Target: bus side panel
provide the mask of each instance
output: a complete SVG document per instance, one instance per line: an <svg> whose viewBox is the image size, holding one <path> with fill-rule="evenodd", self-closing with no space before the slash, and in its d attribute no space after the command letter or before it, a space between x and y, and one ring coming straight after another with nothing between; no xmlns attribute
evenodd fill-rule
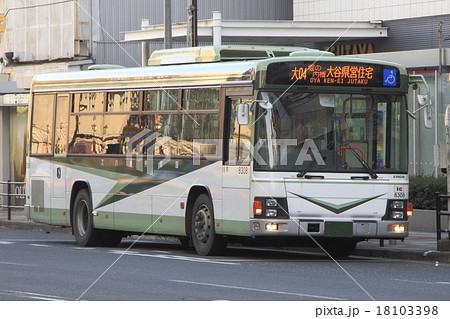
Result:
<svg viewBox="0 0 450 319"><path fill-rule="evenodd" d="M114 229L119 230L134 231L142 233L145 232L150 232L151 227L153 220L151 213L152 201L152 197L147 194L145 195L138 194L116 202L114 204ZM99 214L99 220L103 217Z"/></svg>
<svg viewBox="0 0 450 319"><path fill-rule="evenodd" d="M154 224L152 228L152 232L161 234L176 235L186 235L186 231L185 224L191 222L185 220L188 193L193 186L202 186L212 197L215 221L220 221L222 218L222 193L221 162L218 161L161 184L155 187L150 190L153 198L153 216Z"/></svg>
<svg viewBox="0 0 450 319"><path fill-rule="evenodd" d="M250 166L231 166L225 165L222 170L223 178L223 211L224 213L222 234L242 236L250 236L250 231L249 219L250 217L250 182L251 170Z"/></svg>
<svg viewBox="0 0 450 319"><path fill-rule="evenodd" d="M54 159L52 162L52 167L51 200L51 220L53 224L65 226L70 226L70 214L67 203L66 198L66 175L67 167Z"/></svg>
<svg viewBox="0 0 450 319"><path fill-rule="evenodd" d="M215 218L222 219L221 207L222 203L221 188L221 162L214 162L194 171L187 171L181 175L161 170L155 171L153 175L142 174L138 177L131 175L127 178L122 174L119 179L97 180L95 176L84 174L80 172L76 173L78 178L89 180L93 194L93 204L95 213L94 224L96 228L112 229L124 231L182 236L186 234L185 222L185 212L187 205L187 197L191 188L202 180L202 186L210 190L214 206ZM95 191L103 190L103 194Z"/></svg>
<svg viewBox="0 0 450 319"><path fill-rule="evenodd" d="M155 233L175 235L185 235L185 224L184 211L181 207L180 203L185 201L185 199L166 196L153 196L153 218L154 222L152 228L152 232Z"/></svg>
<svg viewBox="0 0 450 319"><path fill-rule="evenodd" d="M248 213L250 209L250 193L249 189L223 189L223 207L224 213L223 226L222 233L227 235L248 236L250 235L249 215Z"/></svg>
<svg viewBox="0 0 450 319"><path fill-rule="evenodd" d="M73 190L74 184L77 182L88 184L88 190L91 192L93 209L99 216L94 216L94 227L102 229L114 229L113 208L112 204L100 207L99 209L96 209L100 202L107 196L109 191L113 188L116 183L116 180L99 176L96 173L100 170L83 166L74 165L77 159L73 158L68 160L71 162L66 169L66 206L68 213L70 210L70 200ZM70 218L68 217L68 222L70 222ZM74 198L77 194L73 194Z"/></svg>
<svg viewBox="0 0 450 319"><path fill-rule="evenodd" d="M51 191L50 187L51 183L51 167L50 160L46 158L42 158L30 157L30 176L31 186L30 217L33 221L51 224L51 199L50 197Z"/></svg>

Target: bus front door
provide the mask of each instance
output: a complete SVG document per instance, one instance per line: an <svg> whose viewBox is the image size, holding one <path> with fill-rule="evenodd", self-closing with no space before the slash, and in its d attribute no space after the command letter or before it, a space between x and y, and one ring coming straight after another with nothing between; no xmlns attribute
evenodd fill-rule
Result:
<svg viewBox="0 0 450 319"><path fill-rule="evenodd" d="M243 100L251 100L252 96L229 97L226 98L225 108L225 118L229 120L225 121L224 138L223 186L223 221L221 230L224 234L242 236L248 236L250 231L249 220L250 198L250 189L251 169L250 165L251 161L250 151L251 147L251 131L252 115L250 111L250 119L248 125L239 125L237 119L237 111L238 105Z"/></svg>

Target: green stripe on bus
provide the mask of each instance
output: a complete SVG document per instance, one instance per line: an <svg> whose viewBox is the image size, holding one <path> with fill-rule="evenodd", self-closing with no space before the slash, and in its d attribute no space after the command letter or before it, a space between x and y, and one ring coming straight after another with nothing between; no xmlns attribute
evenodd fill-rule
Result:
<svg viewBox="0 0 450 319"><path fill-rule="evenodd" d="M152 234L159 234L181 236L185 236L185 221L184 217L172 216L167 216L144 214L122 213L114 213L114 225L121 225L115 230L129 231ZM95 224L100 226L102 222L100 220Z"/></svg>
<svg viewBox="0 0 450 319"><path fill-rule="evenodd" d="M216 228L217 233L222 234L232 235L239 236L249 236L250 234L250 222L248 221L223 220L216 220L216 222L218 221L221 226L221 230L220 230Z"/></svg>

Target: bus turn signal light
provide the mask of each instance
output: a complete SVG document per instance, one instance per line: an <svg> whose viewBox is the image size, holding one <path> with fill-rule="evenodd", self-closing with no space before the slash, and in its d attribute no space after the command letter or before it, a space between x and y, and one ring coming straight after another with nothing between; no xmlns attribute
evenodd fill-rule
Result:
<svg viewBox="0 0 450 319"><path fill-rule="evenodd" d="M263 208L262 203L263 202L259 200L255 200L253 204L253 212L254 216L258 215L262 215Z"/></svg>
<svg viewBox="0 0 450 319"><path fill-rule="evenodd" d="M413 203L409 202L407 205L407 215L408 217L412 217L413 215Z"/></svg>

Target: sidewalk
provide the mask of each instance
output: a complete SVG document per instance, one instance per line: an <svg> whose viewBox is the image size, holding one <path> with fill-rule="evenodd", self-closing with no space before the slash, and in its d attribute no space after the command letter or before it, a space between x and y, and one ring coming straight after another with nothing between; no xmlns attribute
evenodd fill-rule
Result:
<svg viewBox="0 0 450 319"><path fill-rule="evenodd" d="M11 210L11 220L7 219L8 215L6 209L0 208L0 229L4 228L13 229L34 231L48 233L61 233L72 234L72 231L70 227L65 227L49 225L37 223L27 219L24 213L23 209L15 209Z"/></svg>
<svg viewBox="0 0 450 319"><path fill-rule="evenodd" d="M450 251L437 251L436 233L426 232L410 232L410 235L403 242L399 240L394 241L384 240L384 246L380 247L380 240L372 240L358 243L357 247L352 255L357 256L374 257L396 259L403 259L421 261L431 261L437 263L450 263ZM60 233L73 234L70 227L65 227L54 226L36 223L26 219L23 210L12 210L11 215L11 220L7 220L7 211L0 209L0 229L4 228L36 231L48 233ZM447 235L443 234L443 239Z"/></svg>
<svg viewBox="0 0 450 319"><path fill-rule="evenodd" d="M424 232L410 232L408 237L403 242L399 240L384 240L384 247L380 247L380 240L371 240L358 243L357 247L353 255L359 256L374 257L397 259L404 259L420 261L432 261L438 263L450 263L450 251L437 251L437 244L436 233Z"/></svg>

